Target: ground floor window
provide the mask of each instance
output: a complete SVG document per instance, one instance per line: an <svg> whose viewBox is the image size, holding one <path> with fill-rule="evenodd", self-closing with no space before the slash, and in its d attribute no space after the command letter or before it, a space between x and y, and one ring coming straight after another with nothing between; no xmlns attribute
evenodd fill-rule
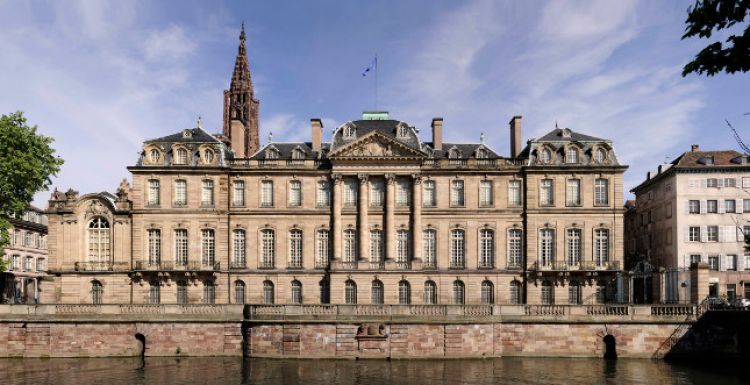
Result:
<svg viewBox="0 0 750 385"><path fill-rule="evenodd" d="M517 305L522 303L521 297L521 292L522 286L521 282L514 280L513 280L510 285L510 292L509 297L511 305L512 304Z"/></svg>
<svg viewBox="0 0 750 385"><path fill-rule="evenodd" d="M542 282L541 293L541 302L545 305L549 305L554 304L555 300L554 299L554 287L551 281L546 280Z"/></svg>
<svg viewBox="0 0 750 385"><path fill-rule="evenodd" d="M571 281L569 284L569 303L572 304L580 304L581 302L581 287L577 281Z"/></svg>
<svg viewBox="0 0 750 385"><path fill-rule="evenodd" d="M727 284L726 287L726 292L727 300L731 302L732 300L733 302L736 298L736 285L734 284Z"/></svg>

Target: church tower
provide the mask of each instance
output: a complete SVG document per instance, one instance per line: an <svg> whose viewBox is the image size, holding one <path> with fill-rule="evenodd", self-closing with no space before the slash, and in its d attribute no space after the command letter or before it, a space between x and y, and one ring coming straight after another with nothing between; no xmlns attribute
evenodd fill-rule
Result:
<svg viewBox="0 0 750 385"><path fill-rule="evenodd" d="M231 143L231 147L237 158L249 157L259 149L259 101L255 98L246 51L246 37L243 21L240 37L240 42L231 81L230 88L224 92L223 134Z"/></svg>

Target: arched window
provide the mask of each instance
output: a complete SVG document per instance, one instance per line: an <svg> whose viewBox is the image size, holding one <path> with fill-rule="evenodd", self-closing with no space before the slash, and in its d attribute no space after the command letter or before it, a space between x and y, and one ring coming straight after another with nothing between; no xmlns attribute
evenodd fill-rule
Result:
<svg viewBox="0 0 750 385"><path fill-rule="evenodd" d="M522 283L516 280L512 280L510 284L510 293L509 297L510 303L516 305L521 304L522 300L521 291Z"/></svg>
<svg viewBox="0 0 750 385"><path fill-rule="evenodd" d="M183 280L179 280L178 282L177 280L177 290L176 295L177 303L180 304L187 304L188 302L188 289L187 282Z"/></svg>
<svg viewBox="0 0 750 385"><path fill-rule="evenodd" d="M291 283L291 303L294 304L302 304L303 300L302 293L302 284L301 282L297 280L293 280Z"/></svg>
<svg viewBox="0 0 750 385"><path fill-rule="evenodd" d="M245 302L245 284L242 280L239 280L235 281L235 303L238 304L244 304Z"/></svg>
<svg viewBox="0 0 750 385"><path fill-rule="evenodd" d="M602 148L597 148L594 154L594 160L598 163L604 163L606 159L607 155L607 151L606 150Z"/></svg>
<svg viewBox="0 0 750 385"><path fill-rule="evenodd" d="M480 232L479 267L489 269L494 267L494 231L490 229L481 229Z"/></svg>
<svg viewBox="0 0 750 385"><path fill-rule="evenodd" d="M481 304L494 304L494 286L492 282L488 280L484 280L481 285Z"/></svg>
<svg viewBox="0 0 750 385"><path fill-rule="evenodd" d="M575 148L571 147L566 150L565 162L571 164L578 163L578 150Z"/></svg>
<svg viewBox="0 0 750 385"><path fill-rule="evenodd" d="M602 304L606 303L607 301L607 285L605 281L601 280L599 280L596 284L596 299L597 303Z"/></svg>
<svg viewBox="0 0 750 385"><path fill-rule="evenodd" d="M327 268L329 263L330 255L330 243L329 230L322 229L317 231L316 236L316 249L315 262L316 268Z"/></svg>
<svg viewBox="0 0 750 385"><path fill-rule="evenodd" d="M382 281L378 280L374 280L372 283L371 294L371 304L384 304L384 287Z"/></svg>
<svg viewBox="0 0 750 385"><path fill-rule="evenodd" d="M409 305L411 302L411 288L409 282L405 280L401 280L399 283L399 304L404 305Z"/></svg>
<svg viewBox="0 0 750 385"><path fill-rule="evenodd" d="M347 280L345 283L345 304L357 304L357 286L355 282L351 280Z"/></svg>
<svg viewBox="0 0 750 385"><path fill-rule="evenodd" d="M569 302L570 304L574 304L576 305L581 303L581 287L578 281L574 280L573 280L569 282L569 287L568 285L569 291Z"/></svg>
<svg viewBox="0 0 750 385"><path fill-rule="evenodd" d="M330 302L330 281L328 278L324 278L319 282L320 294L320 300L321 304L329 304Z"/></svg>
<svg viewBox="0 0 750 385"><path fill-rule="evenodd" d="M302 230L296 229L292 229L289 233L289 268L302 268L303 260L302 248L303 240L303 235Z"/></svg>
<svg viewBox="0 0 750 385"><path fill-rule="evenodd" d="M179 148L178 150L177 148L176 155L175 164L187 164L188 162L188 152L187 150L183 148Z"/></svg>
<svg viewBox="0 0 750 385"><path fill-rule="evenodd" d="M99 217L90 221L88 228L89 262L106 263L110 261L111 254L110 233L110 225L106 219Z"/></svg>
<svg viewBox="0 0 750 385"><path fill-rule="evenodd" d="M92 302L94 305L98 305L102 304L103 300L103 290L102 283L96 280L91 283L92 287L91 291L92 297Z"/></svg>
<svg viewBox="0 0 750 385"><path fill-rule="evenodd" d="M275 235L274 230L270 229L262 229L261 232L261 255L260 268L273 268L275 259Z"/></svg>
<svg viewBox="0 0 750 385"><path fill-rule="evenodd" d="M460 229L451 230L451 268L465 268L465 232Z"/></svg>
<svg viewBox="0 0 750 385"><path fill-rule="evenodd" d="M464 283L460 280L455 280L453 283L453 304L464 304L465 302L465 287Z"/></svg>
<svg viewBox="0 0 750 385"><path fill-rule="evenodd" d="M159 163L159 162L161 158L161 152L156 149L152 149L150 152L150 162L153 163Z"/></svg>
<svg viewBox="0 0 750 385"><path fill-rule="evenodd" d="M548 280L544 280L542 283L541 292L541 300L542 304L546 305L550 305L555 303L554 292L554 288L553 283Z"/></svg>
<svg viewBox="0 0 750 385"><path fill-rule="evenodd" d="M214 153L212 150L208 149L207 148L204 152L204 162L208 164L209 164L213 163L214 159Z"/></svg>
<svg viewBox="0 0 750 385"><path fill-rule="evenodd" d="M508 245L507 254L508 261L507 261L509 269L517 269L521 267L522 251L522 229L509 229L508 232Z"/></svg>
<svg viewBox="0 0 750 385"><path fill-rule="evenodd" d="M351 138L355 136L355 131L354 127L350 126L346 126L344 129L344 137L347 138Z"/></svg>
<svg viewBox="0 0 750 385"><path fill-rule="evenodd" d="M550 150L545 148L546 149L542 149L540 153L540 159L542 163L550 163L552 155Z"/></svg>
<svg viewBox="0 0 750 385"><path fill-rule="evenodd" d="M245 268L246 264L246 232L241 229L234 229L233 232L233 259L232 263L234 268Z"/></svg>
<svg viewBox="0 0 750 385"><path fill-rule="evenodd" d="M211 281L205 281L204 284L204 295L203 300L204 304L214 304L215 302L215 284Z"/></svg>
<svg viewBox="0 0 750 385"><path fill-rule="evenodd" d="M153 305L160 304L160 284L158 280L153 280L150 282L149 293L149 298L148 303Z"/></svg>
<svg viewBox="0 0 750 385"><path fill-rule="evenodd" d="M437 289L436 285L434 281L429 280L425 282L424 287L423 300L425 304L437 304Z"/></svg>
<svg viewBox="0 0 750 385"><path fill-rule="evenodd" d="M263 303L266 304L274 304L275 295L274 290L274 285L271 281L267 280L263 282Z"/></svg>

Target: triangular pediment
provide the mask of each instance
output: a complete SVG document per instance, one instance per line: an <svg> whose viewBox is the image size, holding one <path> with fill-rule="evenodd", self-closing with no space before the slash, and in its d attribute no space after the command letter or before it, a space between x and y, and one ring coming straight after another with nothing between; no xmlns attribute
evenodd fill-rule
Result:
<svg viewBox="0 0 750 385"><path fill-rule="evenodd" d="M424 158L425 154L421 151L380 133L376 132L372 132L365 136L359 138L336 149L328 155L332 158Z"/></svg>

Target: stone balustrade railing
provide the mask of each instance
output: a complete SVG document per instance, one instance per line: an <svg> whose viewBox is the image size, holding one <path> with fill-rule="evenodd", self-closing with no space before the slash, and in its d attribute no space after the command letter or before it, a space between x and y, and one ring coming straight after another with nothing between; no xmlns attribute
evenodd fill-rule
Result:
<svg viewBox="0 0 750 385"><path fill-rule="evenodd" d="M691 305L638 305L618 304L586 305L482 305L478 304L462 305L200 305L176 305L117 304L107 305L77 304L51 304L47 305L0 305L0 319L62 319L132 319L155 320L205 319L259 322L287 321L340 322L384 321L403 322L501 322L505 321L520 322L590 322L607 321L670 322L694 319L698 313L696 307Z"/></svg>

